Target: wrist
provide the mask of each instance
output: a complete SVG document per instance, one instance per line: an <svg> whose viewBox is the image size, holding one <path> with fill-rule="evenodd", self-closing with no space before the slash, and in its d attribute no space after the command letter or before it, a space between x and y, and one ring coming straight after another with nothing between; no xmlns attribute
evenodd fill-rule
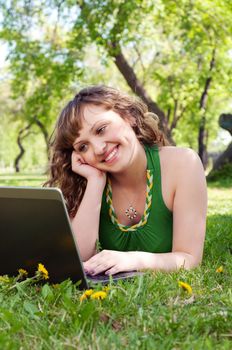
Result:
<svg viewBox="0 0 232 350"><path fill-rule="evenodd" d="M131 259L133 262L133 266L135 270L144 270L148 269L153 268L154 262L154 254L152 253L140 251L129 251L131 252L127 252L131 255Z"/></svg>
<svg viewBox="0 0 232 350"><path fill-rule="evenodd" d="M106 182L105 178L103 176L101 177L94 177L87 179L87 187L93 188L94 190L98 189L102 191L104 190Z"/></svg>

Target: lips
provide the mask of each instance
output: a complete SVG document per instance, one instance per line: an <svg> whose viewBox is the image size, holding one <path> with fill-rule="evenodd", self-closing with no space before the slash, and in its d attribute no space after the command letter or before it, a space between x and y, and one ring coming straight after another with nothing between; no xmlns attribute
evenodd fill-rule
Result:
<svg viewBox="0 0 232 350"><path fill-rule="evenodd" d="M118 146L114 147L111 151L107 152L105 159L102 161L108 163L113 161L114 160L116 155L117 155L118 151Z"/></svg>

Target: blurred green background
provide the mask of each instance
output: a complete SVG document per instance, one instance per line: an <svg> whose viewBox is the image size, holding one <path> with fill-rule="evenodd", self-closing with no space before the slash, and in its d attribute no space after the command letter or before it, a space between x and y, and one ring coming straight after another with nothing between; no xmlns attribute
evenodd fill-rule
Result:
<svg viewBox="0 0 232 350"><path fill-rule="evenodd" d="M104 84L113 86L140 97L149 105L149 109L157 114L169 140L178 146L191 147L199 154L207 174L211 170L216 159L230 146L229 153L216 167L217 173L212 175L214 179L230 177L232 152L231 142L232 84L232 1L161 1L138 0L120 1L62 1L52 0L39 2L35 1L0 1L0 40L1 46L0 69L0 174L21 173L44 174L48 166L48 156L49 138L58 115L62 108L81 87L94 84ZM218 123L219 117L223 113L228 115L229 124L221 128Z"/></svg>

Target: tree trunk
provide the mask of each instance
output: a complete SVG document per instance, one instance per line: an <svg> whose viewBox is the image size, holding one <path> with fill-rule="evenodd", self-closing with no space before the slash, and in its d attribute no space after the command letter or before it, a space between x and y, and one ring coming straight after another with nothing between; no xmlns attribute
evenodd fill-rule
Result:
<svg viewBox="0 0 232 350"><path fill-rule="evenodd" d="M155 113L159 117L160 121L159 126L166 136L169 141L174 144L171 135L171 130L168 125L168 120L164 113L148 94L143 85L136 75L132 67L130 66L122 52L119 41L115 35L110 39L103 39L101 34L93 24L91 21L91 16L89 16L90 13L89 2L83 0L77 2L81 12L80 16L81 16L83 21L88 28L89 34L93 41L96 41L96 38L102 38L104 43L104 46L108 53L110 57L114 60L115 64L122 75L133 92L135 94L141 98L147 105L149 109L149 111ZM124 5L124 1L119 5L118 14L118 18L123 17ZM111 33L117 33L118 29L118 24L117 21L111 31Z"/></svg>
<svg viewBox="0 0 232 350"><path fill-rule="evenodd" d="M226 164L231 164L232 166L232 141L228 146L226 150L217 158L213 165L213 167L209 174L208 175L208 179L213 178L216 171L223 168ZM222 128L226 130L232 135L232 114L228 114L224 113L220 115L219 120L219 124Z"/></svg>
<svg viewBox="0 0 232 350"><path fill-rule="evenodd" d="M46 145L47 155L49 155L49 137L48 130L47 132L45 125L36 117L38 116L34 116L34 120L37 125L40 129L44 137L44 138Z"/></svg>
<svg viewBox="0 0 232 350"><path fill-rule="evenodd" d="M122 75L133 92L143 100L147 105L150 111L154 113L159 117L160 121L160 128L165 134L169 141L173 144L175 144L171 136L171 131L168 125L168 120L164 112L159 107L151 98L148 94L144 87L137 77L132 67L128 63L125 57L122 52L121 48L118 43L111 43L109 51L111 56L114 60L115 64Z"/></svg>
<svg viewBox="0 0 232 350"><path fill-rule="evenodd" d="M207 136L205 126L205 118L203 115L201 122L201 124L199 128L198 139L198 153L203 165L204 169L206 168L208 162L207 147L206 142Z"/></svg>
<svg viewBox="0 0 232 350"><path fill-rule="evenodd" d="M20 150L19 154L16 157L14 163L14 165L16 173L20 172L20 164L19 166L20 161L22 158L25 152L25 150L22 144L22 140L30 134L29 129L31 128L32 124L29 124L24 128L20 130L17 139L17 143ZM24 135L25 131L29 131L26 134L25 133Z"/></svg>
<svg viewBox="0 0 232 350"><path fill-rule="evenodd" d="M207 133L205 127L206 123L206 119L205 114L207 102L208 94L210 87L212 79L211 75L206 80L203 92L201 96L200 103L200 111L203 111L202 119L201 119L199 128L198 137L198 153L203 165L204 169L206 168L208 162L207 145ZM209 73L210 75L212 71L215 65L215 55L216 51L217 50L213 49L212 56L210 63Z"/></svg>

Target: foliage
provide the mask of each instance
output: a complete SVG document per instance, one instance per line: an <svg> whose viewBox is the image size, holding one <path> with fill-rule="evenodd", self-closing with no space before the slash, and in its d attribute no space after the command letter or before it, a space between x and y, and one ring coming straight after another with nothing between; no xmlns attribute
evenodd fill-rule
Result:
<svg viewBox="0 0 232 350"><path fill-rule="evenodd" d="M60 35L61 28L57 27L50 27L39 8L40 4L36 3L32 4L27 2L23 3L14 1L8 3L9 7L5 4L1 4L3 16L1 36L9 45L9 53L8 57L10 63L12 94L13 98L20 102L21 106L18 110L16 118L21 121L22 127L29 124L37 125L38 132L38 126L42 126L42 131L45 138L46 146L48 142L48 134L51 130L51 127L63 103L63 99L67 99L71 94L72 89L71 84L80 74L81 68L78 64L78 59L81 53L75 52L74 55L71 51L67 52L67 48L65 36Z"/></svg>
<svg viewBox="0 0 232 350"><path fill-rule="evenodd" d="M40 130L36 119L42 123L45 130L45 151L48 141L48 137L58 113L61 108L77 89L84 85L103 83L129 90L125 74L115 68L117 54L121 54L132 69L145 91L163 112L177 144L191 147L197 149L199 128L204 115L206 125L205 142L212 140L216 135L218 128L217 121L219 114L228 110L231 99L232 74L231 57L232 31L231 16L232 10L231 1L209 0L204 1L172 0L165 1L135 0L124 1L108 0L103 1L99 0L62 1L52 0L35 1L18 0L0 1L0 39L8 43L9 50L10 74L13 96L18 106L14 119L20 122L15 127L17 131L31 122L35 125L32 130L36 135ZM204 109L200 107L201 99L206 92ZM210 78L210 87L206 90L206 83ZM214 58L214 67L210 68Z"/></svg>
<svg viewBox="0 0 232 350"><path fill-rule="evenodd" d="M227 90L231 69L229 50L231 46L231 36L232 30L230 18L232 9L229 1L222 2L217 0L203 2L197 1L191 2L184 0L175 1L171 0L154 2L142 0L118 1L113 0L101 1L78 1L58 2L53 0L40 2L11 1L7 4L2 2L2 9L4 17L3 26L1 37L9 43L12 48L9 55L12 65L17 94L25 93L27 82L32 79L31 91L30 95L35 95L28 107L30 115L30 108L37 103L42 109L41 114L48 113L50 97L57 93L60 98L60 93L76 79L76 71L79 71L81 77L83 73L80 68L84 68L83 52L88 44L93 43L99 48L101 61L109 63L119 45L126 51L128 61L134 68L140 79L144 82L147 89L154 92L154 97L169 116L171 125L176 110L177 117L185 113L188 123L195 125L199 120L199 111L200 94L203 92L205 81L209 73L209 65L213 50L216 49L216 68L212 73L214 82L212 87L211 102L208 114L211 115L218 105L218 99L213 103L218 91L228 94ZM36 84L35 77L40 80L38 92L32 92ZM192 120L192 114L196 114L197 122ZM217 112L218 108L214 113L214 119Z"/></svg>
<svg viewBox="0 0 232 350"><path fill-rule="evenodd" d="M224 167L218 168L220 169L214 171L212 174L213 175L208 176L208 181L212 182L216 181L220 179L221 180L225 180L227 179L231 181L232 168L232 164L231 163L227 163L222 166Z"/></svg>
<svg viewBox="0 0 232 350"><path fill-rule="evenodd" d="M125 2L105 1L82 1L81 11L75 26L74 36L78 37L83 34L87 33L87 37L99 47L101 55L115 60L117 52L122 48L126 55L127 60L134 70L146 89L153 97L169 119L169 126L174 129L174 134L177 142L184 142L196 148L197 142L197 135L202 116L200 109L200 101L205 88L207 78L212 78L212 83L208 95L208 103L206 111L207 128L209 137L214 137L216 132L215 121L231 93L228 89L231 81L231 59L229 52L231 45L232 26L230 24L231 6L229 2L214 1L212 7L212 1L198 2L182 1L129 1ZM215 68L210 72L210 64L215 50ZM177 123L181 123L176 132Z"/></svg>
<svg viewBox="0 0 232 350"><path fill-rule="evenodd" d="M0 119L1 123L0 132L0 170L6 172L12 172L14 164L13 163L19 151L16 143L17 135L25 122L17 118L18 117L21 107L20 99L17 100L10 98L10 87L8 82L3 82L0 86ZM37 126L34 126L31 130L31 132L25 140L23 140L23 145L27 151L26 150L25 156L22 161L22 170L30 170L44 172L47 161L46 152L46 146Z"/></svg>
<svg viewBox="0 0 232 350"><path fill-rule="evenodd" d="M8 279L4 276L0 282L0 349L48 349L52 348L61 349L109 349L118 349L122 348L131 349L223 349L227 350L231 349L231 327L232 323L231 306L231 287L232 277L231 242L232 208L229 188L223 188L223 181L220 188L216 188L210 185L209 194L209 211L204 258L202 266L190 271L181 270L173 273L149 272L130 281L119 281L116 285L111 282L107 291L100 285L93 288L93 292L97 292L104 296L104 300L91 298L92 292L85 299L76 285L67 280L58 285L44 284L35 284L33 279L20 280L16 281L17 277ZM184 283L192 288L192 294L180 287L179 282Z"/></svg>

